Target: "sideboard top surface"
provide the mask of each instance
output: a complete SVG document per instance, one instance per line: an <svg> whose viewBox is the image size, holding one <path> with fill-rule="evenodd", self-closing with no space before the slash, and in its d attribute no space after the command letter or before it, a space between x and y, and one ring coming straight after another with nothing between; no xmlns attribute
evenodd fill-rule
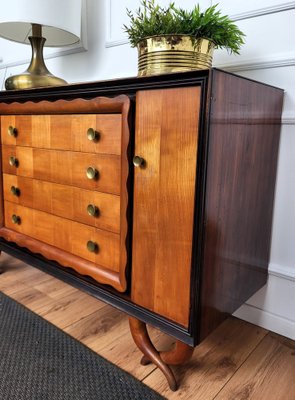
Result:
<svg viewBox="0 0 295 400"><path fill-rule="evenodd" d="M18 101L22 102L30 100L37 101L47 98L53 100L63 98L73 98L79 96L85 97L100 96L113 96L121 94L134 95L138 90L163 88L168 87L175 87L188 86L205 83L216 71L231 75L231 73L213 68L209 70L193 71L167 74L145 77L134 77L120 78L107 80L88 82L70 84L56 87L48 87L20 90L4 91L0 91L0 102L9 102ZM250 79L242 77L242 79Z"/></svg>

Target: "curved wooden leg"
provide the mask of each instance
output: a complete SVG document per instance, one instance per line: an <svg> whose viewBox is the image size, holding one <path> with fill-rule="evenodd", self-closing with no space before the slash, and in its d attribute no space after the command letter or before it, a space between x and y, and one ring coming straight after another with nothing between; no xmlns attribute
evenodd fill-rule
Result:
<svg viewBox="0 0 295 400"><path fill-rule="evenodd" d="M169 386L172 391L177 391L177 383L173 373L167 364L163 361L158 352L155 348L150 339L147 331L146 324L134 318L130 317L129 322L131 333L135 343L137 346L147 358L149 360L155 364L164 374L168 382Z"/></svg>
<svg viewBox="0 0 295 400"><path fill-rule="evenodd" d="M160 352L160 355L162 359L166 364L171 365L180 365L185 363L190 360L192 356L194 351L194 347L192 347L180 341L176 341L175 345L174 346L171 350L167 351ZM149 358L148 357L144 355L141 360L142 365L146 365L150 363L151 362Z"/></svg>

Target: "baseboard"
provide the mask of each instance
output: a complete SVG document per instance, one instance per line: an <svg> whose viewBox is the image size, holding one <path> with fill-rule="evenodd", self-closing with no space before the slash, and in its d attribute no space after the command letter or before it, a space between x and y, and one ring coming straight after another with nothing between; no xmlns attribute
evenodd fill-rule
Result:
<svg viewBox="0 0 295 400"><path fill-rule="evenodd" d="M295 272L294 268L287 266L283 266L275 264L269 264L269 277L267 285L254 295L233 314L236 317L254 324L279 334L295 340L295 309L292 304L295 304Z"/></svg>
<svg viewBox="0 0 295 400"><path fill-rule="evenodd" d="M245 304L238 309L233 315L238 318L259 326L276 333L289 338L295 340L295 321L289 320L287 318L283 318L279 316L245 303Z"/></svg>
<svg viewBox="0 0 295 400"><path fill-rule="evenodd" d="M290 281L295 281L295 269L291 267L287 266L281 266L277 264L271 263L269 265L269 275L271 275L279 277L283 279L292 280Z"/></svg>

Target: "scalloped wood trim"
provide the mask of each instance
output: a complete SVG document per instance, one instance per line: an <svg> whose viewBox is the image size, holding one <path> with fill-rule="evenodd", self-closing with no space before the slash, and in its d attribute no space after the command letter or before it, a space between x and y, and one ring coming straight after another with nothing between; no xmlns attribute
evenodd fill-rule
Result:
<svg viewBox="0 0 295 400"><path fill-rule="evenodd" d="M121 113L125 104L125 106L129 106L130 100L126 95L121 95L114 98L98 97L88 100L82 99L80 98L72 100L57 100L52 102L43 100L44 101L36 102L29 101L24 103L14 102L9 104L1 102L0 105L0 114L4 115L35 114L64 114L77 113L81 114L98 113Z"/></svg>
<svg viewBox="0 0 295 400"><path fill-rule="evenodd" d="M119 291L123 293L126 289L126 286L120 282L119 274L109 270L97 264L87 261L82 258L61 250L56 247L49 245L25 235L11 230L7 228L0 228L0 236L10 242L17 243L20 247L24 247L34 253L39 254L50 260L58 262L61 266L74 269L78 272L83 275L89 276L98 281L99 283L108 284L112 286Z"/></svg>

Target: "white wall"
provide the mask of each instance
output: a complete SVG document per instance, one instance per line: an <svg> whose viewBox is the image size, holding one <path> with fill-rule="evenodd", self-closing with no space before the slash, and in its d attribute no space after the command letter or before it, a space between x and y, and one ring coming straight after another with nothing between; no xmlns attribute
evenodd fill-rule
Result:
<svg viewBox="0 0 295 400"><path fill-rule="evenodd" d="M295 1L287 2L276 0L249 0L245 1L227 0L218 0L219 4L223 11L232 16L243 31L247 34L246 43L240 56L229 56L226 51L216 51L214 58L214 65L260 81L284 88L286 92L284 108L274 213L272 242L268 284L239 309L235 315L295 339L295 176L295 50L294 46L295 28ZM136 8L140 0L87 0L87 51L51 59L47 63L50 70L55 74L64 78L70 82L89 81L137 75L137 50L131 49L120 25L127 21L124 7ZM4 76L24 71L25 65L9 67L9 63L30 58L30 49L4 40L0 39L0 58L4 59L0 65L0 80L3 88ZM195 4L194 0L179 1L175 2L188 9ZM202 7L210 6L211 0L201 0ZM160 0L160 4L166 4L170 1Z"/></svg>

